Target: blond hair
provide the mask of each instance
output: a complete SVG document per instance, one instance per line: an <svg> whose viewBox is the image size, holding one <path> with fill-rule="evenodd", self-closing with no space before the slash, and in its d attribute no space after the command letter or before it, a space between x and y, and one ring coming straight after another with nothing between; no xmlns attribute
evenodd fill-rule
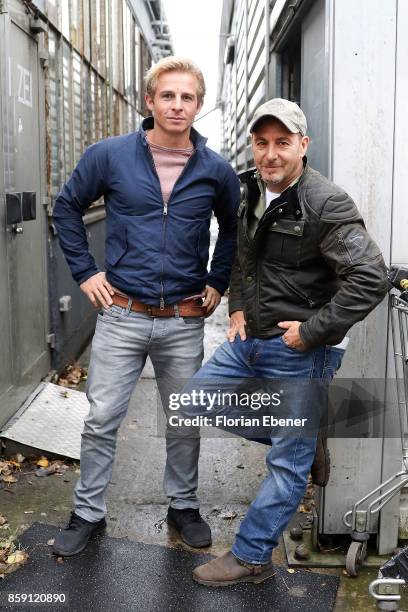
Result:
<svg viewBox="0 0 408 612"><path fill-rule="evenodd" d="M204 78L201 71L194 62L187 58L175 56L169 56L161 59L148 70L145 76L145 83L146 93L153 98L157 87L157 82L159 78L163 73L173 71L190 73L196 77L197 81L197 90L196 90L198 102L202 104L206 91Z"/></svg>

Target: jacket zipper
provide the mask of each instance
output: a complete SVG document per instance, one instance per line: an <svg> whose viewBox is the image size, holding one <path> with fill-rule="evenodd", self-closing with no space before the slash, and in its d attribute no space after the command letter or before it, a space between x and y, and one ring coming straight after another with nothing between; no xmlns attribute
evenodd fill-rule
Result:
<svg viewBox="0 0 408 612"><path fill-rule="evenodd" d="M160 286L161 288L159 304L160 306L160 310L164 310L165 306L164 293L164 285L163 281L164 271L164 260L165 246L167 222L168 210L168 205L172 197L175 188L177 184L185 173L186 169L197 150L194 150L192 154L187 161L180 175L174 185L169 197L168 202L164 201L162 196L163 206L163 212L162 235L162 260L160 280ZM159 183L160 192L162 195L160 180L155 163L153 155L147 141L147 146L153 169L155 173Z"/></svg>

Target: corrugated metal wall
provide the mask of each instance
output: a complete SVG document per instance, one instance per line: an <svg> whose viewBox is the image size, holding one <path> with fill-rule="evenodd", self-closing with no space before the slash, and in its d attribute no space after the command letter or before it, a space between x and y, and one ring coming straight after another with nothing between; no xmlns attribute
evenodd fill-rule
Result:
<svg viewBox="0 0 408 612"><path fill-rule="evenodd" d="M247 132L248 117L253 111L265 98L265 64L266 24L269 6L266 0L236 0L231 20L225 19L224 28L229 26L229 31L222 34L233 49L233 60L225 66L220 92L220 98L223 102L223 155L231 160L238 172L247 168L252 159Z"/></svg>
<svg viewBox="0 0 408 612"><path fill-rule="evenodd" d="M123 0L76 0L72 2L44 2L43 9L49 20L45 43L49 56L46 74L48 121L48 194L55 197L61 185L69 176L87 146L107 136L134 131L139 125L144 108L143 95L140 86L140 74L145 72L151 61L151 53L140 52L143 41L142 35L130 6Z"/></svg>

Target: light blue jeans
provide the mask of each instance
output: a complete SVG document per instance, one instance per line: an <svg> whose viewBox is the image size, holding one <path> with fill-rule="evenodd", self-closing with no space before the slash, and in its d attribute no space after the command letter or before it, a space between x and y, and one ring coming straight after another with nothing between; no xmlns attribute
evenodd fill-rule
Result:
<svg viewBox="0 0 408 612"><path fill-rule="evenodd" d="M238 335L233 343L226 342L218 348L212 357L195 375L182 392L190 393L194 390L232 392L238 388L245 389L242 382L249 378L265 391L273 389L281 394L281 406L268 409L277 417L307 419L307 427L260 427L254 431L251 427L240 426L229 429L234 433L253 439L269 436L268 442L272 445L266 457L268 473L239 528L232 549L233 554L244 562L255 564L268 563L279 538L299 504L304 493L315 451L320 419L326 409L328 385L341 363L344 353L342 349L324 346L308 351L300 351L287 347L280 336L268 339L249 338L242 342ZM251 413L248 409L219 405L210 410L205 406L186 406L183 410L184 416L203 415L212 418L215 426L215 415L230 417ZM257 417L259 413L252 411L252 416Z"/></svg>
<svg viewBox="0 0 408 612"><path fill-rule="evenodd" d="M80 462L81 470L74 494L75 513L88 521L95 522L106 516L104 494L111 477L116 446L117 431L126 413L131 394L138 380L148 355L152 361L165 412L167 408L168 389L165 380L178 381L191 377L201 365L203 356L204 319L183 317L154 318L115 305L99 314L92 346L87 385L87 396L90 403L90 411L85 421L82 437ZM164 477L164 490L174 508L198 508L199 504L196 494L198 479L198 463L200 442L197 428L172 428L170 436L166 436L167 458Z"/></svg>

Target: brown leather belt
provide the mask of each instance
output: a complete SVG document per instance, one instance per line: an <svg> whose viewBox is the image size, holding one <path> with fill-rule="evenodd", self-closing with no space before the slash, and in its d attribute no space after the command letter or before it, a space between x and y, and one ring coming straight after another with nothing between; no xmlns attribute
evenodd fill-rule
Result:
<svg viewBox="0 0 408 612"><path fill-rule="evenodd" d="M174 305L161 308L157 306L151 306L140 302L136 300L132 300L130 309L131 311L143 313L153 317L175 317L177 314L182 317L206 317L207 315L206 308L201 305L201 298L189 298ZM116 294L112 296L112 303L123 308L128 308L128 300L126 297Z"/></svg>

